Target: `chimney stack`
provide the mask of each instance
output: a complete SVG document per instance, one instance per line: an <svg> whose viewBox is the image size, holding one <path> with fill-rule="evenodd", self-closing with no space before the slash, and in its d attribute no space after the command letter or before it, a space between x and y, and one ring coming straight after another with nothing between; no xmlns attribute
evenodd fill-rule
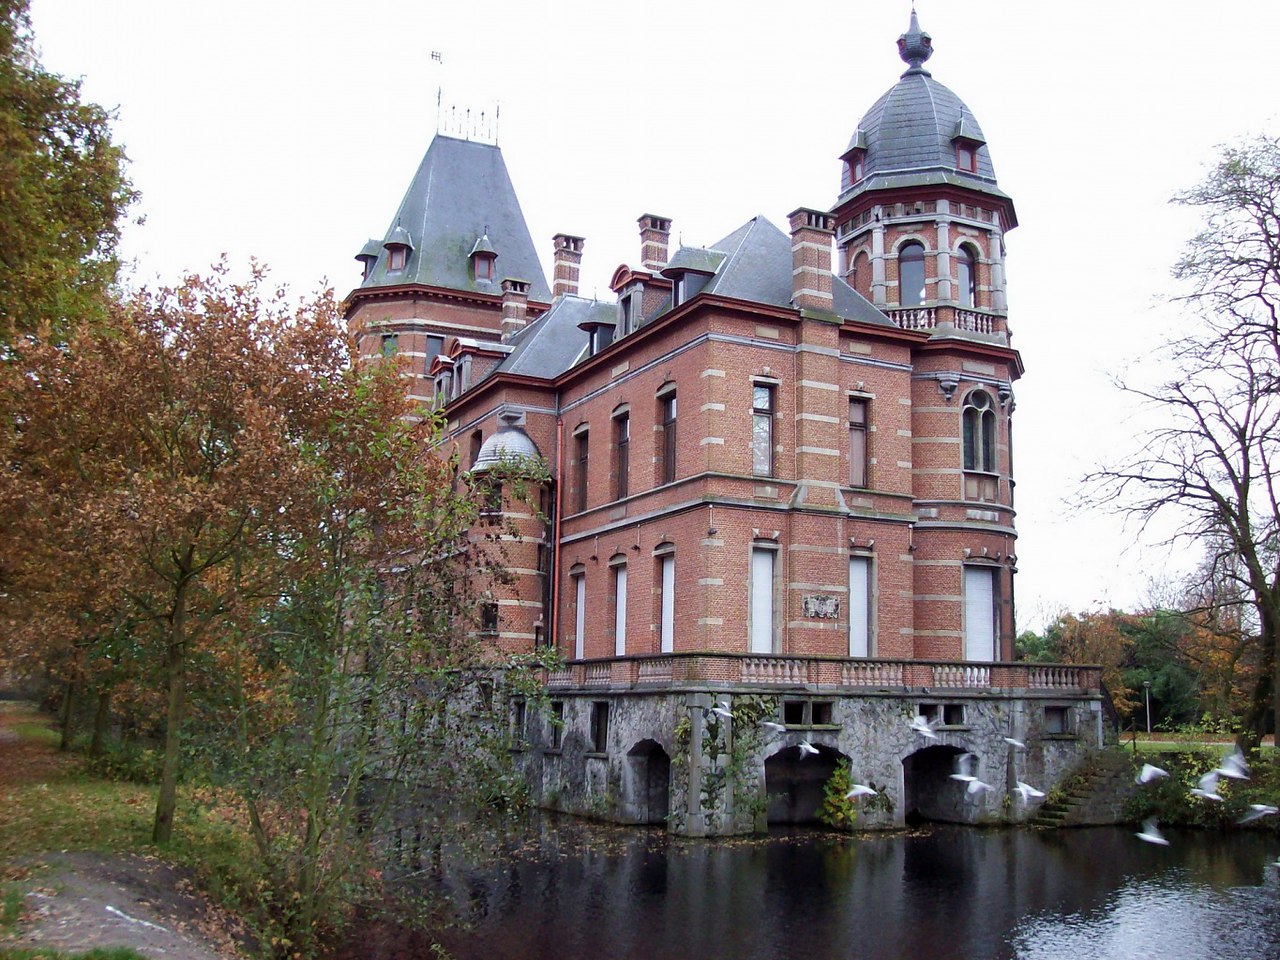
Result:
<svg viewBox="0 0 1280 960"><path fill-rule="evenodd" d="M501 336L504 343L509 342L526 324L529 282L506 277L502 282L502 307Z"/></svg>
<svg viewBox="0 0 1280 960"><path fill-rule="evenodd" d="M585 242L584 238L560 233L553 237L554 248L552 297L566 295L577 295L583 247Z"/></svg>
<svg viewBox="0 0 1280 960"><path fill-rule="evenodd" d="M833 218L825 212L807 208L800 208L789 214L793 261L792 303L797 308L829 313L834 312L831 247L833 234Z"/></svg>
<svg viewBox="0 0 1280 960"><path fill-rule="evenodd" d="M656 272L668 263L668 249L671 219L651 214L643 214L637 221L640 227L641 249L641 263L645 270Z"/></svg>

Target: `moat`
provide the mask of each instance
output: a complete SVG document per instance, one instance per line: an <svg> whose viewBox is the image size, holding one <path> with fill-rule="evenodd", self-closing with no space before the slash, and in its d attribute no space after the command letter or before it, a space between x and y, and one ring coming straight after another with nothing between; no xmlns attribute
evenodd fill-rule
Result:
<svg viewBox="0 0 1280 960"><path fill-rule="evenodd" d="M846 838L804 829L773 830L767 837L709 841L676 840L660 829L607 827L542 814L482 851L469 864L458 850L417 850L407 832L400 837L409 887L447 888L464 926L445 938L456 960L501 957L529 960L597 957L699 960L802 957L931 958L1120 960L1155 957L1253 960L1280 955L1280 842L1274 833L1239 830L1227 834L1168 830L1169 847L1146 845L1124 827L1045 831L931 825L903 833Z"/></svg>

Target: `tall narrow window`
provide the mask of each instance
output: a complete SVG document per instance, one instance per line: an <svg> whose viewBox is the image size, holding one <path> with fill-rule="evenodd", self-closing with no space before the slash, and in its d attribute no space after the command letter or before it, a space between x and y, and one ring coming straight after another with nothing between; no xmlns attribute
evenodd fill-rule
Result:
<svg viewBox="0 0 1280 960"><path fill-rule="evenodd" d="M674 649L674 623L676 583L675 578L675 557L673 553L668 553L658 557L660 598L659 606L660 624L660 653L671 653Z"/></svg>
<svg viewBox="0 0 1280 960"><path fill-rule="evenodd" d="M575 593L575 634L574 657L579 660L583 659L585 655L585 623L586 601L585 570L573 574Z"/></svg>
<svg viewBox="0 0 1280 960"><path fill-rule="evenodd" d="M429 335L426 339L425 364L427 371L429 372L434 358L443 352L444 337L433 335Z"/></svg>
<svg viewBox="0 0 1280 960"><path fill-rule="evenodd" d="M483 434L481 430L477 430L472 433L470 440L469 459L469 465L474 466L479 456L483 442Z"/></svg>
<svg viewBox="0 0 1280 960"><path fill-rule="evenodd" d="M661 452L662 459L661 480L664 484L674 482L676 474L676 433L677 399L675 391L672 390L660 397L662 445Z"/></svg>
<svg viewBox="0 0 1280 960"><path fill-rule="evenodd" d="M997 469L995 450L996 420L994 405L990 394L983 390L974 390L966 397L962 415L963 419L963 469L995 473Z"/></svg>
<svg viewBox="0 0 1280 960"><path fill-rule="evenodd" d="M974 565L964 567L964 615L965 659L971 661L992 661L997 659L995 644L997 634L996 581L996 569Z"/></svg>
<svg viewBox="0 0 1280 960"><path fill-rule="evenodd" d="M925 301L925 249L920 243L912 241L905 244L900 248L898 255L899 290L899 303L903 306L919 306Z"/></svg>
<svg viewBox="0 0 1280 960"><path fill-rule="evenodd" d="M619 298L619 309L618 332L619 337L625 336L631 332L633 324L634 314L633 296L629 293Z"/></svg>
<svg viewBox="0 0 1280 960"><path fill-rule="evenodd" d="M958 292L957 299L961 307L973 308L976 304L976 259L972 247L966 245L961 247L956 258L958 271L957 276L957 282Z"/></svg>
<svg viewBox="0 0 1280 960"><path fill-rule="evenodd" d="M388 271L399 271L405 268L407 260L407 247L399 245L394 245L389 247L388 260Z"/></svg>
<svg viewBox="0 0 1280 960"><path fill-rule="evenodd" d="M609 717L609 703L605 701L592 701L591 726L590 730L592 753L607 753Z"/></svg>
<svg viewBox="0 0 1280 960"><path fill-rule="evenodd" d="M384 357L390 357L395 355L398 351L398 335L393 333L391 334L384 334L381 339L381 352Z"/></svg>
<svg viewBox="0 0 1280 960"><path fill-rule="evenodd" d="M614 499L624 499L629 494L629 458L630 420L628 411L615 416L613 421L614 439Z"/></svg>
<svg viewBox="0 0 1280 960"><path fill-rule="evenodd" d="M865 657L870 656L871 617L870 592L871 558L866 556L852 556L849 561L849 598L848 602L849 624L849 657Z"/></svg>
<svg viewBox="0 0 1280 960"><path fill-rule="evenodd" d="M868 487L868 401L861 398L849 398L849 432L850 438L849 449L850 461L849 484L853 487Z"/></svg>
<svg viewBox="0 0 1280 960"><path fill-rule="evenodd" d="M774 654L774 586L776 550L758 547L752 549L750 579L750 652L754 654Z"/></svg>
<svg viewBox="0 0 1280 960"><path fill-rule="evenodd" d="M584 428L575 435L576 449L577 512L586 511L588 500L587 494L589 455L589 432Z"/></svg>
<svg viewBox="0 0 1280 960"><path fill-rule="evenodd" d="M627 569L624 563L612 567L613 585L614 623L615 653L618 657L626 654L626 624L627 602Z"/></svg>
<svg viewBox="0 0 1280 960"><path fill-rule="evenodd" d="M774 451L773 432L774 406L774 389L771 385L754 384L753 389L753 418L752 441L753 474L757 476L772 476L774 471L773 455Z"/></svg>

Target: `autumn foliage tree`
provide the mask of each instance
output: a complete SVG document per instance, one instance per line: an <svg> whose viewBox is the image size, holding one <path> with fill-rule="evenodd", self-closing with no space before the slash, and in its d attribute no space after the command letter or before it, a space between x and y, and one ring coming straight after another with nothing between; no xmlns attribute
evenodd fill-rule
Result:
<svg viewBox="0 0 1280 960"><path fill-rule="evenodd" d="M0 0L0 344L16 335L41 331L56 336L66 327L100 315L104 308L103 294L116 277L120 219L134 197L124 171L125 156L110 136L110 115L99 106L82 101L79 83L45 71L36 57L27 10L29 0Z"/></svg>
<svg viewBox="0 0 1280 960"><path fill-rule="evenodd" d="M172 828L189 663L241 609L244 598L274 589L287 556L278 546L295 516L308 509L315 467L297 454L326 423L326 385L343 377L347 357L333 321L335 307L329 295L292 311L279 297L262 295L260 278L234 285L217 273L211 279L188 278L180 287L110 305L107 323L74 331L62 345L29 338L15 343L15 361L5 366L1 408L7 411L3 500L19 507L3 533L19 553L10 602L29 618L34 609L23 600L39 590L46 611L59 603L81 620L98 621L104 609L126 607L137 628L145 632L167 685L166 742L153 839L164 842ZM82 597L83 576L89 576L93 600Z"/></svg>

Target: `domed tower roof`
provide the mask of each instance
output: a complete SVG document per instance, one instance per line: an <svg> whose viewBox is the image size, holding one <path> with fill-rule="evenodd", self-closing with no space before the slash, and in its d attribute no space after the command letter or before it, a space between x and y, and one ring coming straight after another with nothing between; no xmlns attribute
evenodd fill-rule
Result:
<svg viewBox="0 0 1280 960"><path fill-rule="evenodd" d="M898 40L899 55L909 66L895 85L879 98L859 121L844 155L846 159L861 150L861 177L854 180L842 191L841 202L865 191L944 183L968 187L1007 200L997 186L990 153L980 126L972 111L954 92L933 78L923 65L933 53L931 36L920 29L916 13L912 11L909 29Z"/></svg>
<svg viewBox="0 0 1280 960"><path fill-rule="evenodd" d="M509 466L524 461L533 461L540 458L540 453L535 443L521 427L508 423L504 424L482 444L474 464L471 469L472 474L486 473L500 466Z"/></svg>

